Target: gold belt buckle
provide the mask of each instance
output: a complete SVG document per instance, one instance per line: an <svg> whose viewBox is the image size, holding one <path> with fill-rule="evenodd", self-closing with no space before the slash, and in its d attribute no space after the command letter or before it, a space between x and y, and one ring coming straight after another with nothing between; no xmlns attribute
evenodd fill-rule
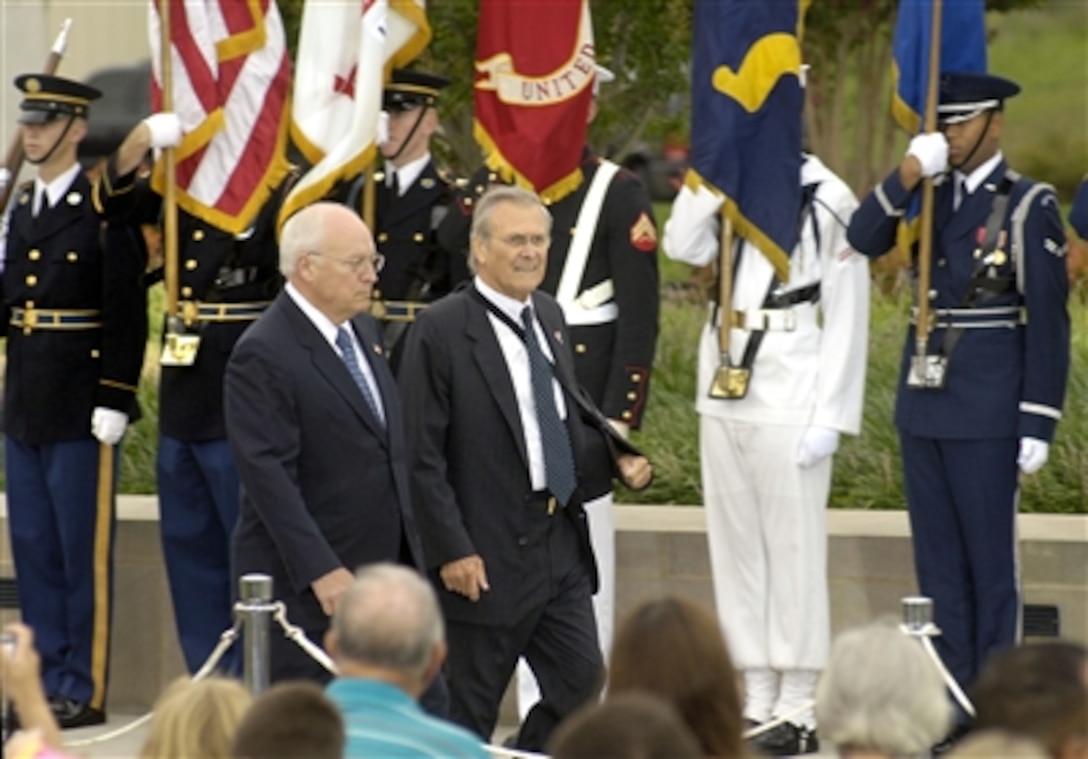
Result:
<svg viewBox="0 0 1088 759"><path fill-rule="evenodd" d="M23 330L24 334L30 334L38 325L38 311L33 307L28 307L24 310L23 317Z"/></svg>
<svg viewBox="0 0 1088 759"><path fill-rule="evenodd" d="M721 399L740 399L745 397L748 389L750 378L750 369L724 364L718 367L709 392L710 398Z"/></svg>
<svg viewBox="0 0 1088 759"><path fill-rule="evenodd" d="M555 496L549 496L548 500L547 509L547 513L550 517L555 513L557 506L557 501Z"/></svg>
<svg viewBox="0 0 1088 759"><path fill-rule="evenodd" d="M179 319L173 316L168 321L160 362L161 366L192 366L195 361L201 338L199 334L185 333Z"/></svg>

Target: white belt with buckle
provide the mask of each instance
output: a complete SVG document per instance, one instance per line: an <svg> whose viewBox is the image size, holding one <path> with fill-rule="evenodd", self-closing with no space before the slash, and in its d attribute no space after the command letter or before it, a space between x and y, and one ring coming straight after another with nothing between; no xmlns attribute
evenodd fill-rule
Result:
<svg viewBox="0 0 1088 759"><path fill-rule="evenodd" d="M781 331L794 331L797 326L797 316L794 308L784 309L749 309L732 311L730 322L733 327L744 330Z"/></svg>

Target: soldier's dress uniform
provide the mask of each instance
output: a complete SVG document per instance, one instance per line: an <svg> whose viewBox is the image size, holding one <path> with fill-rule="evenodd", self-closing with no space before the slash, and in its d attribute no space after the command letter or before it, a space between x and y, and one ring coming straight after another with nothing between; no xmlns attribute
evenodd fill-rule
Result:
<svg viewBox="0 0 1088 759"><path fill-rule="evenodd" d="M45 691L59 717L101 722L106 691L112 598L113 487L116 476L116 459L107 498L99 499L100 443L91 434L92 411L99 407L124 412L130 422L138 418L136 393L147 335L146 302L140 279L147 260L139 230L128 222L134 175L118 176L112 163L93 184L77 164L45 186L39 178L16 189L10 214L2 279L2 319L7 328L4 406L8 516L22 619L34 629ZM78 83L47 76L23 76L15 81L25 93L23 123L44 123L56 117L85 117L88 102L101 93Z"/></svg>
<svg viewBox="0 0 1088 759"><path fill-rule="evenodd" d="M1051 442L1060 418L1070 357L1070 327L1067 309L1066 241L1053 188L1016 174L998 153L965 178L960 171L937 177L933 221L932 282L927 295L936 320L927 345L930 354L950 354L944 387L917 388L906 383L915 349L915 326L909 328L904 349L895 413L900 440L917 575L921 593L934 599L936 623L942 632L935 645L951 673L965 689L970 686L988 655L1015 642L1022 632L1015 525L1018 499L1018 446L1023 438ZM867 196L851 222L847 238L856 249L874 258L894 246L897 228L916 195L903 187L896 170ZM1012 83L986 75L947 74L942 77L940 114L987 99L991 108L1018 90ZM994 207L998 208L996 244L984 244ZM954 186L963 178L967 184L958 194ZM998 206L1001 195L1007 195L1007 208Z"/></svg>
<svg viewBox="0 0 1088 759"><path fill-rule="evenodd" d="M869 306L869 272L867 258L854 254L846 240L846 226L858 203L850 189L815 156L806 155L801 171L800 239L790 255L789 280L780 283L769 260L749 241L737 242L730 308L713 303L700 340L695 404L699 415L701 469L716 606L734 661L747 680L745 718L760 722L792 712L813 698L817 672L825 667L829 651L830 619L826 569L826 511L832 476L831 456L802 467L798 449L811 426L857 435L861 428ZM663 237L666 255L698 267L719 259L722 196L702 187L695 191L685 185L677 197ZM747 394L740 398L713 398L709 392L721 360L717 331L727 318L732 325L730 348L732 364L752 369ZM810 713L793 714L790 741L814 747L808 736L815 722Z"/></svg>
<svg viewBox="0 0 1088 759"><path fill-rule="evenodd" d="M419 310L452 290L455 285L470 278L464 255L452 255L438 243L435 233L451 206L453 181L448 173L438 168L429 152L414 160L398 166L388 159L383 169L375 172L375 216L373 233L378 250L386 259L374 289L371 313L382 322L386 352L394 371L398 368L404 336ZM445 78L413 70L397 69L383 91L383 108L388 112L436 108L440 91L449 82ZM338 198L361 214L365 176L360 176L347 188L337 193Z"/></svg>
<svg viewBox="0 0 1088 759"><path fill-rule="evenodd" d="M645 410L658 331L659 283L657 260L658 235L650 198L639 177L621 168L612 175L596 217L584 219L595 226L583 272L576 280L573 299L558 298L570 331L577 378L606 417L639 428ZM592 542L600 576L600 586L593 599L602 651L609 651L614 624L615 546L611 475L607 460L589 468L584 486ZM544 280L539 289L557 295L585 200L597 173L607 163L586 148L581 163L584 180L576 190L547 206L553 218L552 238ZM467 251L474 204L499 177L485 168L477 171L469 183L458 191L453 208L438 230L438 243L448 250ZM531 687L520 688L519 711L526 713L535 699ZM518 678L524 683L528 668L521 667Z"/></svg>
<svg viewBox="0 0 1088 759"><path fill-rule="evenodd" d="M1075 194L1070 213L1069 218L1070 223L1078 235L1083 240L1088 240L1088 177L1080 183Z"/></svg>
<svg viewBox="0 0 1088 759"><path fill-rule="evenodd" d="M227 362L237 338L255 321L281 289L275 220L290 180L285 180L259 213L251 227L237 236L179 210L179 304L185 328L201 339L192 366L161 366L159 405L160 436L157 464L161 538L179 638L188 669L193 673L205 662L224 630L233 625L232 603L235 596L230 565L231 536L239 514L240 483L226 433L223 403L223 384ZM229 669L238 663L236 650L225 656L224 666Z"/></svg>

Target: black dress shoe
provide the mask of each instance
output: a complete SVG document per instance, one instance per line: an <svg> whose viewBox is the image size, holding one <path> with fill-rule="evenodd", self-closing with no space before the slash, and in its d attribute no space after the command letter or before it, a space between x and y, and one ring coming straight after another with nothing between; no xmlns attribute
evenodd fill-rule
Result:
<svg viewBox="0 0 1088 759"><path fill-rule="evenodd" d="M751 739L749 744L756 750L766 755L773 756L792 756L804 754L815 753L820 749L816 731L790 722L785 722Z"/></svg>
<svg viewBox="0 0 1088 759"><path fill-rule="evenodd" d="M60 729L65 729L97 725L105 723L106 717L104 711L64 697L51 697L49 703Z"/></svg>

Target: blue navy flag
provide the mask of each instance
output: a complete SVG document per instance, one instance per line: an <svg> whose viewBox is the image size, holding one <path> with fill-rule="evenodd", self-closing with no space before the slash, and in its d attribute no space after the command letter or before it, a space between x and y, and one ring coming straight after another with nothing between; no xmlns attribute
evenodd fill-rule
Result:
<svg viewBox="0 0 1088 759"><path fill-rule="evenodd" d="M893 44L893 75L896 85L892 103L892 113L898 125L912 135L918 133L922 128L929 69L930 41L932 29L933 0L903 0L899 3ZM946 0L942 3L940 59L939 71L976 72L984 73L986 69L986 37L984 0Z"/></svg>
<svg viewBox="0 0 1088 759"><path fill-rule="evenodd" d="M693 21L691 168L686 180L694 188L701 182L724 196L723 212L733 223L736 233L752 241L771 261L780 279L788 279L789 256L798 238L803 100L800 40L804 13L811 0L782 1L752 0L696 0Z"/></svg>

